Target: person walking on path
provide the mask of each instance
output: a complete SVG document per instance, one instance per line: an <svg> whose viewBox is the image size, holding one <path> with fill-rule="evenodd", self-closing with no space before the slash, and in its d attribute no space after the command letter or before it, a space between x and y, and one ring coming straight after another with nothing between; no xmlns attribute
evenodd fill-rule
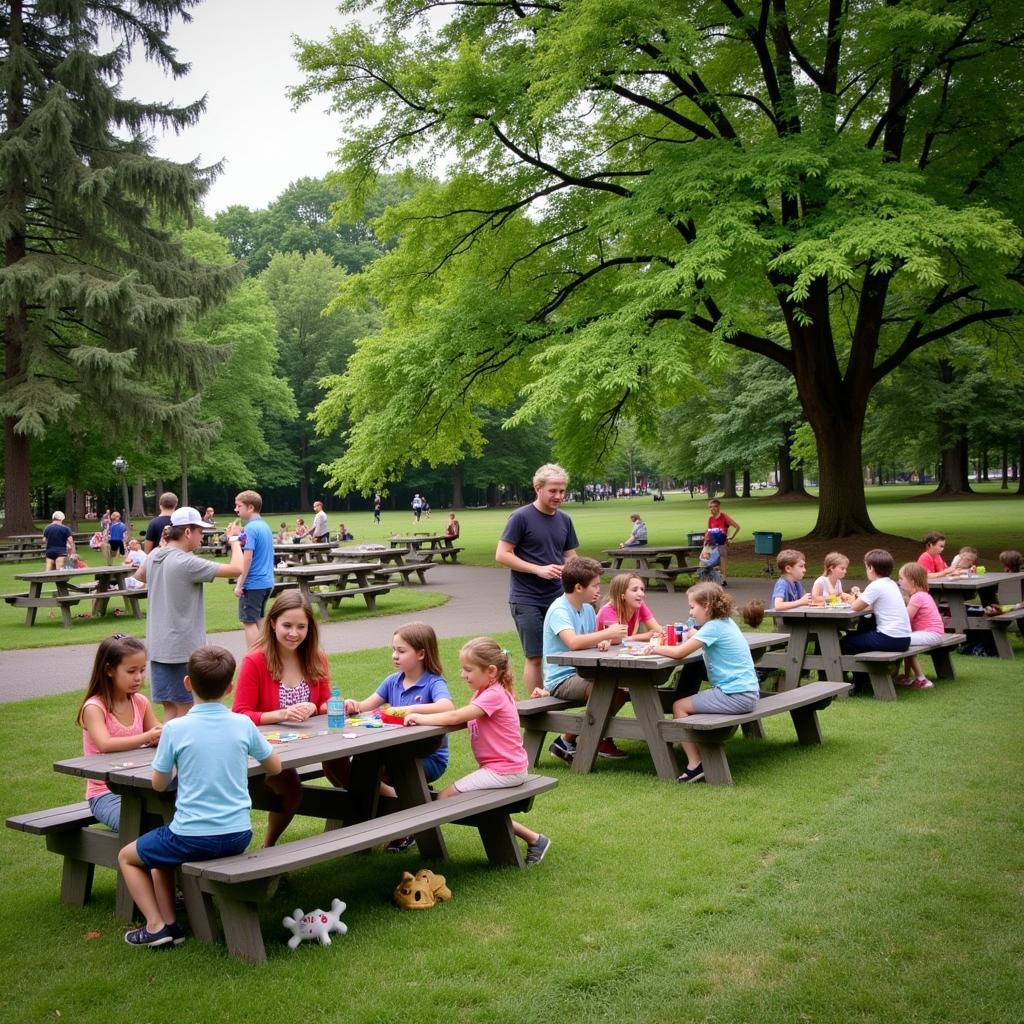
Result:
<svg viewBox="0 0 1024 1024"><path fill-rule="evenodd" d="M243 558L238 527L233 524L225 530L230 550L230 561L226 565L200 558L196 553L203 544L204 524L196 508L185 506L172 512L166 546L156 548L135 574L148 585L147 646L150 662L149 677L154 701L163 704L165 722L188 712L192 704L192 697L184 684L188 660L194 651L206 644L206 629L203 585L216 578L236 578L243 570Z"/></svg>
<svg viewBox="0 0 1024 1024"><path fill-rule="evenodd" d="M534 502L512 512L496 547L495 560L510 569L509 606L524 652L523 681L527 694L542 686L543 624L548 607L562 595L561 579L564 562L575 555L578 541L571 518L560 510L568 485L568 474L559 464L544 464L536 472L532 481L536 497Z"/></svg>
<svg viewBox="0 0 1024 1024"><path fill-rule="evenodd" d="M245 490L237 495L235 501L235 511L244 524L244 531L242 535L243 567L235 586L235 594L239 601L239 618L243 626L248 646L252 647L259 641L262 628L265 604L274 585L274 571L273 532L267 523L261 518L262 496L253 490Z"/></svg>
<svg viewBox="0 0 1024 1024"><path fill-rule="evenodd" d="M159 507L158 515L151 520L146 531L143 547L144 553L148 555L154 548L158 547L165 527L171 525L171 515L178 506L178 498L173 492L165 492L160 497L158 503Z"/></svg>

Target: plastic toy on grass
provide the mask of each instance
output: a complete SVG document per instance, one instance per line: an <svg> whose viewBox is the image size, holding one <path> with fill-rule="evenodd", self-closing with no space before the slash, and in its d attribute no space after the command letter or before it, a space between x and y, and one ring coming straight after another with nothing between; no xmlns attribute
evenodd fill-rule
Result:
<svg viewBox="0 0 1024 1024"><path fill-rule="evenodd" d="M316 939L323 945L331 945L330 933L347 934L347 927L339 918L346 908L346 903L334 898L329 912L318 909L304 915L301 909L294 910L294 917L286 916L281 923L292 932L292 936L288 941L289 948L296 949L303 941Z"/></svg>
<svg viewBox="0 0 1024 1024"><path fill-rule="evenodd" d="M439 902L444 902L452 899L452 894L446 883L444 876L438 875L427 869L421 869L415 876L408 872L403 872L402 877L393 894L394 903L401 908L410 910L429 909Z"/></svg>

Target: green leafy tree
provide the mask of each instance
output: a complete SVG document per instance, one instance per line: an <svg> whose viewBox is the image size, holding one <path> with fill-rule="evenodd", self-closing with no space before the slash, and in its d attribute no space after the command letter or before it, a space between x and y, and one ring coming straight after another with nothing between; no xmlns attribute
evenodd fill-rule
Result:
<svg viewBox="0 0 1024 1024"><path fill-rule="evenodd" d="M364 341L320 408L322 428L353 412L352 453L335 468L338 482L394 477L406 460L456 461L481 442L468 395L480 392L497 408L510 393L525 398L515 420L549 415L558 440L586 438L593 447L625 417L653 436L663 407L736 348L770 359L790 373L819 454L820 500L814 535L831 537L872 530L863 488L861 438L871 390L912 354L967 327L1019 319L1023 306L1019 182L1024 165L1018 96L1024 72L1024 8L1014 0L700 0L672 5L603 0L457 2L445 5L448 20L436 28L434 6L415 0L346 0L342 10L360 21L300 50L307 78L296 97L326 92L348 117L343 159L349 198L358 203L381 169L443 153L450 161L446 182L424 184L414 199L381 217L382 236L401 242L350 285L351 301L373 297L385 311L380 332ZM404 406L418 425L394 427Z"/></svg>
<svg viewBox="0 0 1024 1024"><path fill-rule="evenodd" d="M176 16L187 20L196 0L136 0L130 6L111 0L13 0L0 6L0 238L5 246L0 278L0 315L4 323L4 375L0 396L5 433L6 532L23 532L31 527L29 438L73 417L84 398L116 412L125 420L183 430L194 413L193 397L227 353L183 337L182 324L214 306L240 277L239 267L207 264L190 257L166 225L177 219L188 221L216 169L155 159L146 135L153 125L179 130L197 121L204 103L180 107L122 97L119 84L133 46L178 79L188 71L167 42L168 25ZM99 51L99 33L116 40L111 51ZM160 387L166 380L177 383L171 391Z"/></svg>

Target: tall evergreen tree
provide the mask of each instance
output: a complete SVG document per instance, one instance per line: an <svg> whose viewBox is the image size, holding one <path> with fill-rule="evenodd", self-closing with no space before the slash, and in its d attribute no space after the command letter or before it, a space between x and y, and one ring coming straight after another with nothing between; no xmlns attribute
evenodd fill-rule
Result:
<svg viewBox="0 0 1024 1024"><path fill-rule="evenodd" d="M178 17L188 21L196 0L12 0L0 6L0 230L5 256L0 274L0 311L4 332L4 376L0 392L5 437L6 533L31 529L29 439L71 415L84 399L136 423L162 423L168 432L186 435L198 392L227 350L182 337L181 325L217 303L240 278L238 267L209 265L188 255L169 230L169 222L187 222L218 168L156 159L145 132L155 127L180 130L194 123L203 111L205 99L183 107L122 97L119 85L133 49L140 49L175 79L189 71L168 42L169 24ZM100 37L114 41L109 50L101 50Z"/></svg>

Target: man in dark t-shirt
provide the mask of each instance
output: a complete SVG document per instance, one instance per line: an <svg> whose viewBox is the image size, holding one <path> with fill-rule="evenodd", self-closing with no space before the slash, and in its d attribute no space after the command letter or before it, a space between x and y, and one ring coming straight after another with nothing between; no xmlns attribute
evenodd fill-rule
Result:
<svg viewBox="0 0 1024 1024"><path fill-rule="evenodd" d="M558 464L546 464L538 469L533 479L536 501L512 513L498 543L495 556L498 562L510 568L509 605L524 652L523 680L527 694L543 685L542 658L544 616L550 604L562 594L561 576L564 562L575 555L578 542L571 518L560 510L568 483L568 473Z"/></svg>
<svg viewBox="0 0 1024 1024"><path fill-rule="evenodd" d="M52 516L52 521L43 531L45 546L46 571L51 571L63 567L63 560L67 554L75 551L72 531L64 525L65 516L62 511L55 511Z"/></svg>
<svg viewBox="0 0 1024 1024"><path fill-rule="evenodd" d="M171 525L171 515L178 506L177 496L171 492L165 492L160 496L158 515L151 520L147 529L143 546L143 550L147 554L159 545L164 528Z"/></svg>

